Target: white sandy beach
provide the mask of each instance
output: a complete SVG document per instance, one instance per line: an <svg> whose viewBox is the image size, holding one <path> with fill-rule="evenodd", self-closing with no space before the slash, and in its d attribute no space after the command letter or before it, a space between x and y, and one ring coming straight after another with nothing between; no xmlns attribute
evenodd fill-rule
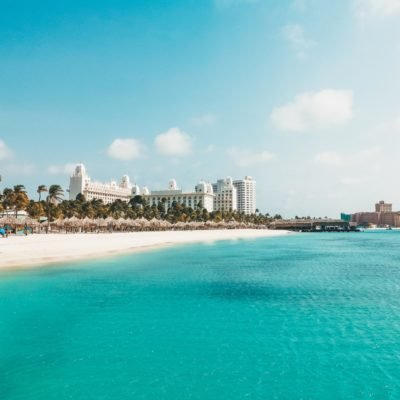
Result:
<svg viewBox="0 0 400 400"><path fill-rule="evenodd" d="M87 259L93 259L107 257L114 255L152 249L170 245L187 243L267 237L287 235L288 231L252 230L212 230L210 231L176 231L90 234L39 234L27 236L14 236L4 239L0 239L0 268L36 266L55 263L72 262Z"/></svg>

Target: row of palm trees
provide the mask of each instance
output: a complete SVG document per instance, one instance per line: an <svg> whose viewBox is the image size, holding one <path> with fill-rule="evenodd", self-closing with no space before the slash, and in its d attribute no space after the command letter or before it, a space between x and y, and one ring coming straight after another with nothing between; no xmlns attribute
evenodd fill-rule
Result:
<svg viewBox="0 0 400 400"><path fill-rule="evenodd" d="M0 211L14 211L16 217L21 210L27 211L30 218L37 220L47 220L49 225L52 221L73 218L105 219L110 217L116 219L145 219L150 220L154 219L167 221L171 223L207 222L212 221L216 223L234 221L242 223L261 225L268 225L272 220L282 218L278 215L272 217L268 214L257 213L250 215L235 211L219 211L209 212L199 204L192 208L174 201L169 208L165 198L157 204L150 205L143 196L135 196L128 202L117 200L110 204L105 204L99 199L87 201L83 195L78 195L75 200L65 200L63 188L59 185L39 185L37 188L38 200L30 199L24 185L17 185L12 188L4 189L0 200Z"/></svg>
<svg viewBox="0 0 400 400"><path fill-rule="evenodd" d="M0 212L11 211L15 212L15 217L17 217L20 211L29 211L30 207L34 204L40 204L42 209L39 215L34 215L38 217L45 216L51 219L51 211L52 207L57 206L63 199L64 191L60 185L52 185L48 188L44 185L38 186L37 192L39 195L39 201L36 203L32 200L29 199L25 186L20 184L21 185L16 185L12 188L5 188L0 196ZM48 192L45 203L41 198L43 192L44 193Z"/></svg>

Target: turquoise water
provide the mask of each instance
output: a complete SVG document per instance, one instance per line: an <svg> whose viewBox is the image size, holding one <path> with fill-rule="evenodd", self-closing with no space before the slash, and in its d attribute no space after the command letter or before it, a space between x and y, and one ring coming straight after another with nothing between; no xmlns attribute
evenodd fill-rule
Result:
<svg viewBox="0 0 400 400"><path fill-rule="evenodd" d="M88 263L0 273L0 400L158 399L228 399L400 399L400 231L347 234L303 234L287 237L194 245Z"/></svg>

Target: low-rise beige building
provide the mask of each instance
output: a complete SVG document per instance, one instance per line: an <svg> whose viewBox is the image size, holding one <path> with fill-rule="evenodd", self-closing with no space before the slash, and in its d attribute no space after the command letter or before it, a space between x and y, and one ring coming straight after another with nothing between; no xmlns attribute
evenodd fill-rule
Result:
<svg viewBox="0 0 400 400"><path fill-rule="evenodd" d="M390 203L385 203L384 201L380 201L380 202L375 204L375 211L378 212L392 212L392 204Z"/></svg>
<svg viewBox="0 0 400 400"><path fill-rule="evenodd" d="M381 201L375 204L375 212L359 212L352 215L351 221L359 225L366 226L370 225L381 226L400 227L400 211L398 212L392 211L392 204Z"/></svg>

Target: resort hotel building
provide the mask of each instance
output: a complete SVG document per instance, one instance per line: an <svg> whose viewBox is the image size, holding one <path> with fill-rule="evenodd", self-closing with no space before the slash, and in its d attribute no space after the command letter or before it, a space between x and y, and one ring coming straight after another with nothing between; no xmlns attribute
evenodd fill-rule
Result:
<svg viewBox="0 0 400 400"><path fill-rule="evenodd" d="M69 195L70 200L75 200L78 194L82 194L88 202L94 199L101 199L106 204L112 203L116 200L129 201L132 195L132 189L133 187L128 176L124 175L120 183L113 181L109 183L104 183L93 181L91 179L86 172L86 167L82 164L78 164L73 174L70 178Z"/></svg>
<svg viewBox="0 0 400 400"><path fill-rule="evenodd" d="M232 177L226 177L228 178L218 180L217 183L212 185L215 196L214 201L214 211L237 211L237 190L233 183Z"/></svg>
<svg viewBox="0 0 400 400"><path fill-rule="evenodd" d="M234 180L233 184L237 191L237 207L238 211L248 215L256 213L256 181L250 176L245 176L244 180Z"/></svg>
<svg viewBox="0 0 400 400"><path fill-rule="evenodd" d="M199 205L209 212L216 211L238 211L247 214L253 214L256 210L256 183L251 177L247 176L242 180L233 180L230 176L224 179L220 179L214 184L201 181L190 191L184 191L179 188L175 179L170 179L167 190L150 190L146 187L140 188L137 185L131 184L129 177L125 174L119 183L112 181L108 183L104 183L92 181L88 174L83 164L78 164L73 174L70 178L69 193L70 200L75 200L78 195L82 194L86 200L101 199L106 205L118 200L129 202L132 197L140 195L148 201L150 205L157 205L163 203L168 211L174 201L194 209Z"/></svg>
<svg viewBox="0 0 400 400"><path fill-rule="evenodd" d="M233 210L235 211L242 212L247 215L254 214L256 211L256 181L249 176L247 176L242 180L233 180L229 177L219 180L212 185L215 195L214 210L225 211Z"/></svg>
<svg viewBox="0 0 400 400"><path fill-rule="evenodd" d="M176 181L173 179L169 181L168 190L150 191L147 193L142 193L142 196L149 201L150 205L157 205L160 203L164 203L167 211L170 208L173 202L177 202L179 204L183 204L187 207L195 208L199 205L211 213L213 211L214 197L213 190L211 184L202 181L196 185L193 191L185 192L178 188Z"/></svg>

